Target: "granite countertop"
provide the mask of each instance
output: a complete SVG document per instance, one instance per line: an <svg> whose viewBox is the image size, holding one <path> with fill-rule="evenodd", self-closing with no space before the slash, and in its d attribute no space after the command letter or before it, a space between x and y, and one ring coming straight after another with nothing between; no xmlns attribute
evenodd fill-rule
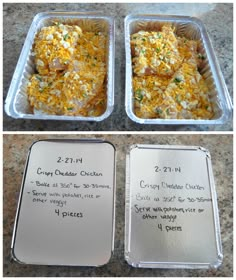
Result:
<svg viewBox="0 0 236 280"><path fill-rule="evenodd" d="M4 130L9 131L14 130L19 131L24 130L32 131L42 130L59 131L63 130L72 131L108 131L112 130L116 131L129 130L139 131L158 130L221 130L228 131L232 130L232 121L220 126L166 126L144 125L137 124L131 121L126 114L125 109L125 60L124 37L124 18L127 14L134 13L172 14L194 16L200 18L205 25L210 37L231 97L233 96L233 3L221 4L180 4L168 4L164 3L154 4L139 4L135 3L111 4L97 3L85 4L79 3L69 4L57 3L49 4L45 3L35 4L16 3L12 4L8 3L3 3L3 47L4 59L3 63L4 101L6 96L17 61L31 23L35 15L40 12L47 11L61 10L68 11L102 11L104 15L114 16L116 20L116 42L115 65L115 107L111 116L101 123L89 122L77 122L67 121L63 122L55 121L15 120L9 117L4 112Z"/></svg>
<svg viewBox="0 0 236 280"><path fill-rule="evenodd" d="M126 135L39 135L3 135L3 153L4 151L3 163L4 168L3 179L3 276L18 276L22 277L31 276L55 276L72 276L77 277L82 276L86 277L101 276L144 276L150 276L154 277L163 276L176 276L180 277L185 276L209 276L233 277L233 135ZM55 138L103 138L111 142L116 146L117 152L117 179L116 202L116 221L115 244L114 254L108 264L98 268L45 266L21 265L11 260L10 251L11 241L14 221L24 166L26 159L28 150L32 142L40 139ZM223 250L224 257L222 265L217 270L211 269L207 270L161 269L145 269L133 268L126 263L124 259L124 226L125 182L125 156L129 146L136 143L157 144L192 145L199 145L208 149L211 154L217 192Z"/></svg>

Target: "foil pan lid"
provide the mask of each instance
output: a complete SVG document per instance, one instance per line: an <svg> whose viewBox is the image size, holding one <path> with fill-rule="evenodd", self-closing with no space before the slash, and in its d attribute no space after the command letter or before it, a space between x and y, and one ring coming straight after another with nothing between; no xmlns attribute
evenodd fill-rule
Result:
<svg viewBox="0 0 236 280"><path fill-rule="evenodd" d="M125 258L129 264L135 267L166 268L201 268L218 267L221 263L223 258L221 244L218 208L210 156L209 152L205 149L200 147L180 146L136 145L131 147L127 157L126 200Z"/></svg>
<svg viewBox="0 0 236 280"><path fill-rule="evenodd" d="M110 260L114 242L114 219L115 183L115 148L110 142L94 140L77 141L73 140L43 140L35 143L31 146L26 164L14 229L12 244L12 255L15 260L21 263L51 265L98 266L106 264Z"/></svg>

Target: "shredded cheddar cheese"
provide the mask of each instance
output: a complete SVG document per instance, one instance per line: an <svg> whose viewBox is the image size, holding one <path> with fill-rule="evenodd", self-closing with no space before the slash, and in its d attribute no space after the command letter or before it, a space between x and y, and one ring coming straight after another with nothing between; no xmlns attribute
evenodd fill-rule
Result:
<svg viewBox="0 0 236 280"><path fill-rule="evenodd" d="M33 51L35 58L37 74L32 75L27 88L28 97L30 104L33 108L34 112L42 112L50 114L63 115L99 116L104 113L106 106L106 87L105 83L106 77L106 50L107 38L102 32L83 32L79 26L73 25L65 25L55 22L55 26L43 27L36 36Z"/></svg>
<svg viewBox="0 0 236 280"><path fill-rule="evenodd" d="M165 24L159 32L153 32L141 31L131 35L131 44L133 71L134 110L136 115L141 118L185 119L210 119L214 116L213 107L209 95L209 90L206 82L199 72L198 69L204 56L198 53L198 41L190 40L177 36L174 31L171 25Z"/></svg>

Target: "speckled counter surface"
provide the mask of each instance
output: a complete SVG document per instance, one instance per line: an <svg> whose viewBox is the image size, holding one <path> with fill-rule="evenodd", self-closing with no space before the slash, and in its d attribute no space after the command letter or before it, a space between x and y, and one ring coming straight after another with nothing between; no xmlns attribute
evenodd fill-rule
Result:
<svg viewBox="0 0 236 280"><path fill-rule="evenodd" d="M113 277L118 276L150 276L154 277L163 276L178 277L187 276L228 276L233 277L233 181L232 177L233 171L233 135L143 135L70 135L4 135L4 155L3 162L4 168L3 181L3 207L3 272L4 276L81 276L109 276ZM116 221L115 244L114 254L108 264L100 268L44 266L20 265L10 259L10 246L15 215L20 188L24 166L28 150L32 142L40 139L53 138L95 138L103 138L111 142L116 146L117 152L117 179L116 202ZM124 214L125 192L125 155L129 146L136 143L188 145L199 145L208 149L211 153L213 169L217 191L223 249L224 258L222 266L217 270L190 270L144 269L133 268L126 263L124 259Z"/></svg>
<svg viewBox="0 0 236 280"><path fill-rule="evenodd" d="M212 42L231 97L233 96L233 4L131 4L127 3L121 4L59 4L21 4L3 4L3 43L4 59L3 63L4 93L4 101L6 96L17 61L27 33L34 16L39 12L59 10L70 11L101 11L104 15L114 16L116 20L116 42L115 65L115 107L111 116L101 123L44 121L24 120L15 120L9 117L4 112L4 130L14 130L19 131L23 130L32 131L42 130L57 131L65 130L70 131L94 130L103 131L116 131L126 130L143 131L152 130L156 131L163 130L232 130L232 123L231 121L224 125L216 126L179 126L175 127L171 126L140 125L133 122L127 117L125 110L125 60L124 37L124 18L127 14L134 13L172 14L181 15L195 16L201 19L205 25Z"/></svg>

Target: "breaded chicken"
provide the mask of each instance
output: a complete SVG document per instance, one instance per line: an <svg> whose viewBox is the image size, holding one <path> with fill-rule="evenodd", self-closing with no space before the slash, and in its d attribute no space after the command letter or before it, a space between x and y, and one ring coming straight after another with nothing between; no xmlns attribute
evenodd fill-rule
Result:
<svg viewBox="0 0 236 280"><path fill-rule="evenodd" d="M201 67L204 57L202 54L198 53L198 41L193 40L189 40L183 37L178 37L174 32L172 26L168 24L163 26L160 32L154 32L140 31L131 36L131 45L133 60L133 74L134 110L136 115L140 118L186 119L211 119L214 115L213 105L210 100L209 89L204 79L199 72L198 68Z"/></svg>
<svg viewBox="0 0 236 280"><path fill-rule="evenodd" d="M107 39L104 33L98 32L82 32L79 26L71 26L60 24L56 24L55 26L45 27L39 32L35 39L34 50L37 70L38 74L33 75L28 85L27 91L30 104L35 112L60 115L98 116L104 113L107 101L106 90L106 59Z"/></svg>
<svg viewBox="0 0 236 280"><path fill-rule="evenodd" d="M58 71L65 70L72 59L79 37L82 35L82 30L77 26L71 26L60 24L55 26L43 27L41 30L36 36L34 44L34 48L36 67L39 74L43 75L53 71Z"/></svg>

